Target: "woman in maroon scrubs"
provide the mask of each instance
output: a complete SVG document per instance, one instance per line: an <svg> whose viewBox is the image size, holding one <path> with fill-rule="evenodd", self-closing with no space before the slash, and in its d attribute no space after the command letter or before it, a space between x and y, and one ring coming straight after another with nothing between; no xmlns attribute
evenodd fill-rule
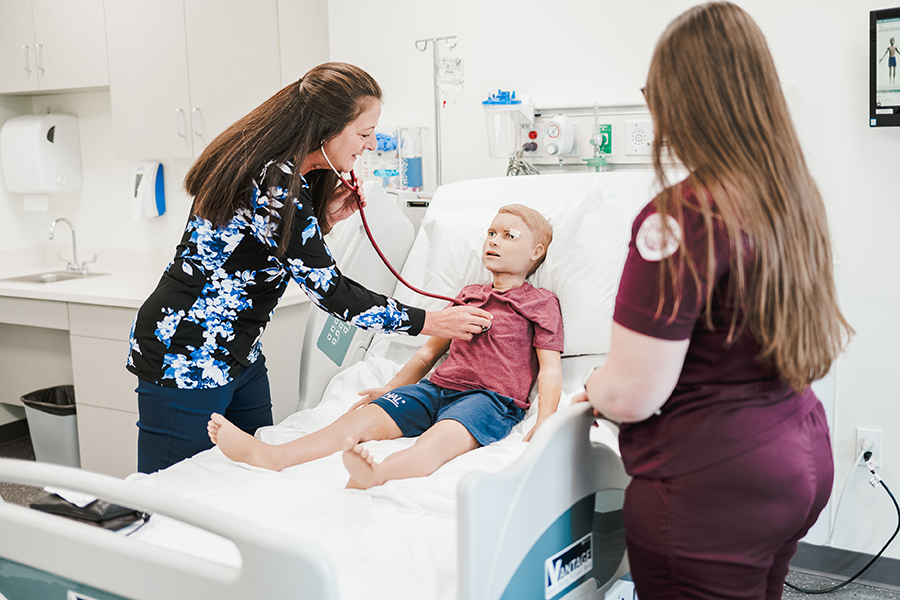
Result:
<svg viewBox="0 0 900 600"><path fill-rule="evenodd" d="M626 469L633 478L625 497L625 522L629 559L639 598L780 598L791 555L826 503L832 487L833 465L825 414L809 383L825 375L852 331L838 308L832 273L832 259L824 203L807 168L763 33L744 10L725 2L691 8L672 23L657 43L644 92L655 124L654 167L663 190L637 217L615 307L612 343L607 362L587 379L586 396L598 413L621 424L619 440ZM690 172L683 182L670 184L661 165L668 151Z"/></svg>

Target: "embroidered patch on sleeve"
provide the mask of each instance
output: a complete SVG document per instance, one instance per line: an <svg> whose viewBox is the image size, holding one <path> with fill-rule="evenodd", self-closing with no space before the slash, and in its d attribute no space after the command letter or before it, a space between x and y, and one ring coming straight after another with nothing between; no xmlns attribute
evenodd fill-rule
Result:
<svg viewBox="0 0 900 600"><path fill-rule="evenodd" d="M653 213L644 220L636 236L635 243L640 254L646 261L657 262L672 255L678 250L679 242L682 237L682 231L677 221L671 215L667 215L666 220L669 235L665 238L665 245L663 238L662 219L658 213Z"/></svg>

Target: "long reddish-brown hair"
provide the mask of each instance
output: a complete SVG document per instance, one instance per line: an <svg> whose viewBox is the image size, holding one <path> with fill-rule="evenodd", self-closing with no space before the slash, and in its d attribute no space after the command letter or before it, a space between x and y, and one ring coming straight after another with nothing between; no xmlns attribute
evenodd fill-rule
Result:
<svg viewBox="0 0 900 600"><path fill-rule="evenodd" d="M185 190L194 198L193 213L220 226L228 224L240 208L250 208L253 181L259 174L264 164L271 160L281 164L290 161L298 168L306 156L337 135L369 107L372 101L381 101L382 90L376 81L362 69L351 64L334 62L320 65L307 72L301 80L285 87L215 138L191 167L185 179ZM305 176L313 197L314 211L321 227L327 233L331 225L325 217L326 203L338 183L337 176L329 170L315 170ZM298 197L303 182L297 168L285 186L283 172L273 165L267 172L267 180L257 182L262 189L277 183L288 189L290 199ZM295 210L289 201L281 210L278 253L282 255L287 250Z"/></svg>
<svg viewBox="0 0 900 600"><path fill-rule="evenodd" d="M690 276L698 287L706 281L704 321L712 327L711 301L715 286L714 222L720 222L731 246L730 296L736 301L728 339L732 340L747 326L761 345L759 360L774 367L782 378L798 391L825 375L853 331L838 308L825 206L806 165L769 49L761 30L746 12L729 2L716 2L694 7L672 21L656 45L644 93L654 121L653 164L663 192L653 201L665 225L669 214L682 224L685 209L699 212L706 225L707 264L695 264L684 250L665 260L660 279ZM669 152L691 173L683 183L670 186L664 167ZM694 190L697 201L688 206L683 186ZM663 237L673 234L664 227Z"/></svg>

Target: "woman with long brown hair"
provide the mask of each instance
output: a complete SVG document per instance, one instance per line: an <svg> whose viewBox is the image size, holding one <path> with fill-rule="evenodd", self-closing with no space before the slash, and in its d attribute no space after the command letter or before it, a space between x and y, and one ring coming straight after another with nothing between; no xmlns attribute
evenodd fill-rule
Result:
<svg viewBox="0 0 900 600"><path fill-rule="evenodd" d="M259 339L291 278L296 281L318 307L361 328L468 340L490 323L490 314L478 308L455 307L427 313L368 290L341 275L322 236L357 209L349 191L341 188L331 166L348 173L359 155L375 148L375 130L381 110L382 91L376 81L362 69L345 63L327 63L314 68L228 128L209 145L188 172L184 187L195 200L183 238L156 289L139 310L132 332L127 368L139 377L138 471L154 472L212 446L205 429L210 413L224 414L248 434L273 423L268 379Z"/></svg>
<svg viewBox="0 0 900 600"><path fill-rule="evenodd" d="M809 384L827 373L852 331L838 309L825 207L804 159L764 36L750 16L734 4L717 2L691 8L670 24L656 45L644 93L655 125L653 161L662 192L638 215L616 302L611 348L606 363L586 378L586 398L601 415L620 424L621 455L632 478L625 499L625 530L633 579L640 598L780 598L791 555L828 500L834 473L825 413ZM689 176L678 184L668 181L664 164L670 155L685 167Z"/></svg>

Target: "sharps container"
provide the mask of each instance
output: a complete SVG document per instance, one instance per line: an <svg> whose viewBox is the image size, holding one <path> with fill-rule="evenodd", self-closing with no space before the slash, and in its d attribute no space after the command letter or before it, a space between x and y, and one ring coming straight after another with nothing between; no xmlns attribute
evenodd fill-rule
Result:
<svg viewBox="0 0 900 600"><path fill-rule="evenodd" d="M80 467L79 443L77 429L75 397L73 385L61 385L35 391L21 397L25 410L36 460L40 462L47 462L76 467Z"/></svg>

